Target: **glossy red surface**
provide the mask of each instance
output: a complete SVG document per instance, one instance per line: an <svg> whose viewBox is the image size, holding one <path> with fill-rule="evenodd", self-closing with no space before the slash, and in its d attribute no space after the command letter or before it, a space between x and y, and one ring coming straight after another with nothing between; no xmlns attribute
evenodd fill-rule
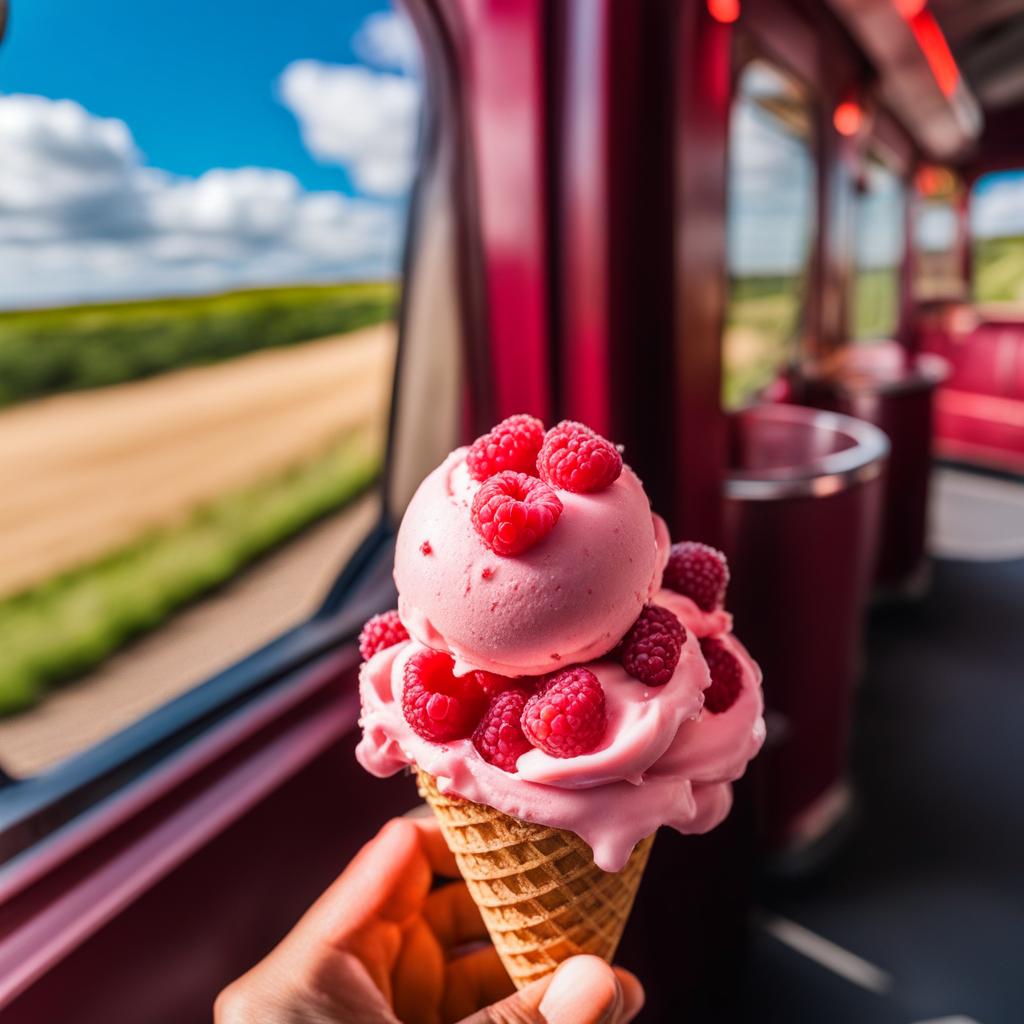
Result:
<svg viewBox="0 0 1024 1024"><path fill-rule="evenodd" d="M562 346L566 364L573 369L564 376L562 395L565 416L589 424L605 436L612 436L611 375L612 330L609 316L614 286L611 210L613 205L612 184L613 127L608 116L613 46L622 47L614 25L614 4L607 0L572 0L565 6L563 34L566 50L561 82L561 109L559 117L561 160L555 183L562 256L558 263Z"/></svg>
<svg viewBox="0 0 1024 1024"><path fill-rule="evenodd" d="M451 9L458 8L461 24L450 35L468 120L486 284L487 319L492 363L496 420L522 411L550 420L551 396L549 377L549 251L547 237L548 200L546 170L549 107L545 94L546 19L542 0L519 0L515 3L480 3L469 0L453 0Z"/></svg>
<svg viewBox="0 0 1024 1024"><path fill-rule="evenodd" d="M355 650L350 649L323 661L284 689L257 701L210 735L50 840L45 872L27 871L31 863L12 864L5 870L0 947L0 1015L12 1024L67 1020L84 1023L117 1021L174 1022L207 1020L215 992L271 946L381 821L414 802L405 788L345 785L360 772L351 754L359 705L354 692Z"/></svg>
<svg viewBox="0 0 1024 1024"><path fill-rule="evenodd" d="M874 577L876 584L887 591L911 588L922 579L927 557L926 549L935 395L948 370L944 362L931 353L909 357L896 343L881 343L849 350L849 358L826 379L802 381L797 387L802 404L851 415L876 425L888 436L892 448L884 476L878 561Z"/></svg>
<svg viewBox="0 0 1024 1024"><path fill-rule="evenodd" d="M736 629L763 670L769 737L758 769L763 785L761 810L766 843L772 848L784 848L797 841L796 830L802 815L824 794L843 781L867 590L877 545L881 492L881 466L865 452L866 480L830 481L829 463L836 453L853 454L857 438L815 423L814 411L790 406L788 421L772 421L772 407L742 413L732 421L732 469L769 481L787 466L819 468L805 474L813 494L754 499L735 494L735 475L727 487L725 509L725 546L732 572L728 604L735 614Z"/></svg>
<svg viewBox="0 0 1024 1024"><path fill-rule="evenodd" d="M950 377L937 394L935 408L935 443L938 453L947 457L1024 473L1024 322L989 318L963 330L933 324L922 330L919 343L922 350L942 356L951 367Z"/></svg>

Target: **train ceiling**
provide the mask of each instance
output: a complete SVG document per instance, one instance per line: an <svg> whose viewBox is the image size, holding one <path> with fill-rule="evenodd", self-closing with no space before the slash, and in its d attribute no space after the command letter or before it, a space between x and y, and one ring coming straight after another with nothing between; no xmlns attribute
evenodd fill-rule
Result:
<svg viewBox="0 0 1024 1024"><path fill-rule="evenodd" d="M949 42L951 48L964 75L983 109L992 111L1014 106L1024 101L1024 0L933 0L931 7Z"/></svg>
<svg viewBox="0 0 1024 1024"><path fill-rule="evenodd" d="M830 5L877 69L881 96L900 118L928 158L966 164L996 147L1005 149L1005 126L1024 116L1024 0L829 0Z"/></svg>

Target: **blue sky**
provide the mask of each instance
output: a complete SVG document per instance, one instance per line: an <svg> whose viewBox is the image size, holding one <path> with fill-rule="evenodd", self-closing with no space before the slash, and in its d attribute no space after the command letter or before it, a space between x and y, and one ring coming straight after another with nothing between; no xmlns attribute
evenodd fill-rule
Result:
<svg viewBox="0 0 1024 1024"><path fill-rule="evenodd" d="M289 63L301 57L343 64L361 62L353 47L353 39L368 14L389 8L378 0L305 0L289 3L270 0L177 0L173 3L121 0L84 3L79 0L14 0L8 36L0 49L0 89L5 93L33 93L54 99L73 98L95 115L125 120L149 163L174 173L195 176L213 167L267 166L289 169L306 189L353 189L344 169L319 163L304 149L294 117L276 100L274 82Z"/></svg>
<svg viewBox="0 0 1024 1024"><path fill-rule="evenodd" d="M9 35L0 48L0 308L210 290L256 284L393 275L398 267L407 194L415 164L418 95L415 42L408 24L382 0L204 0L101 0L14 0ZM735 273L791 272L803 263L812 231L814 166L804 146L773 131L750 103L735 110L731 185L730 262ZM1012 172L979 183L971 220L978 235L1024 234L1024 175ZM753 91L783 88L762 75ZM861 235L861 247L882 237Z"/></svg>
<svg viewBox="0 0 1024 1024"><path fill-rule="evenodd" d="M384 0L306 0L292 4L262 0L183 0L160 4L135 0L15 0L8 33L0 52L0 305L14 306L214 289L238 284L390 274L397 267L405 203L414 165L418 102L415 44L408 25Z"/></svg>

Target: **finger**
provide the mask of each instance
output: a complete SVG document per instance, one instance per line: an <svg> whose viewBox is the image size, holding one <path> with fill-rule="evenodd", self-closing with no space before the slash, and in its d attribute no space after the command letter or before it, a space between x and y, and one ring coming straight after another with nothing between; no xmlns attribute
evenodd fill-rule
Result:
<svg viewBox="0 0 1024 1024"><path fill-rule="evenodd" d="M442 1005L444 1022L457 1021L479 1009L497 1002L513 994L514 986L493 947L487 946L450 961L446 966L444 999Z"/></svg>
<svg viewBox="0 0 1024 1024"><path fill-rule="evenodd" d="M461 876L454 855L449 848L438 823L432 812L429 812L430 817L412 817L405 819L411 822L418 831L423 851L434 873L445 877L456 878Z"/></svg>
<svg viewBox="0 0 1024 1024"><path fill-rule="evenodd" d="M506 999L492 1005L465 1019L464 1024L616 1024L623 1019L624 996L617 976L605 962L594 956L575 956L564 962L553 975L532 984Z"/></svg>
<svg viewBox="0 0 1024 1024"><path fill-rule="evenodd" d="M439 1024L445 974L444 954L424 919L417 919L404 930L402 946L392 973L393 1004L396 1016L406 1024Z"/></svg>
<svg viewBox="0 0 1024 1024"><path fill-rule="evenodd" d="M423 910L423 915L443 948L449 951L462 944L488 938L488 934L479 910L465 884L459 882L449 884L430 893L426 899Z"/></svg>
<svg viewBox="0 0 1024 1024"><path fill-rule="evenodd" d="M618 967L613 968L619 983L623 997L623 1004L619 1019L622 1024L628 1024L639 1014L645 1003L645 995L643 987L639 980L631 971Z"/></svg>
<svg viewBox="0 0 1024 1024"><path fill-rule="evenodd" d="M382 828L375 838L365 845L341 875L317 901L294 930L321 941L339 945L353 932L371 923L384 921L401 924L418 912L430 889L432 878L431 866L425 852L420 829L411 820L393 819Z"/></svg>

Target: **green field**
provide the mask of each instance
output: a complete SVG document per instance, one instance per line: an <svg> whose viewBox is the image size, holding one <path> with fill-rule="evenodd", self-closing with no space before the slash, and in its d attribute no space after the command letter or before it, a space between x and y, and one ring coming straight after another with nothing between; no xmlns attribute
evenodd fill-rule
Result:
<svg viewBox="0 0 1024 1024"><path fill-rule="evenodd" d="M975 242L973 249L974 275L974 298L980 302L1024 302L1024 236L982 239Z"/></svg>
<svg viewBox="0 0 1024 1024"><path fill-rule="evenodd" d="M858 270L854 278L854 287L851 332L854 340L867 341L891 337L898 324L899 272L897 267Z"/></svg>
<svg viewBox="0 0 1024 1024"><path fill-rule="evenodd" d="M792 357L794 350L793 340L799 329L799 317L802 309L801 282L795 277L769 276L733 278L730 284L730 295L723 341L723 405L731 410L742 405L771 382L778 372Z"/></svg>
<svg viewBox="0 0 1024 1024"><path fill-rule="evenodd" d="M121 383L185 367L215 362L260 349L287 345L380 322L393 316L398 287L391 281L264 289L208 296L0 313L0 406L44 395Z"/></svg>
<svg viewBox="0 0 1024 1024"><path fill-rule="evenodd" d="M373 481L380 467L380 441L368 431L359 431L285 474L220 499L194 512L187 522L146 536L120 551L0 603L0 716L24 709L39 699L47 688L88 671L132 639L164 622L174 611L224 582L314 521L344 505Z"/></svg>

